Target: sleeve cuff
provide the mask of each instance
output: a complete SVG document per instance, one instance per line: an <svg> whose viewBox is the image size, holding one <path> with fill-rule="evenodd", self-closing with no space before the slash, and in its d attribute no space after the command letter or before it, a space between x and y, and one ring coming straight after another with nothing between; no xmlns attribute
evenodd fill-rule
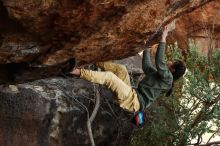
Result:
<svg viewBox="0 0 220 146"><path fill-rule="evenodd" d="M167 44L165 43L167 42L161 42L158 44L163 45Z"/></svg>

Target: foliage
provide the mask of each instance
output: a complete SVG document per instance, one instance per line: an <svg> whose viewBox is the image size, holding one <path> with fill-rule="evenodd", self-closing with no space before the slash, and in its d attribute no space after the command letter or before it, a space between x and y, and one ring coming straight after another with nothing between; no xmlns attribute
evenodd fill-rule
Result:
<svg viewBox="0 0 220 146"><path fill-rule="evenodd" d="M187 68L188 70L183 79L175 83L175 90L170 97L166 97L160 98L148 109L147 114L148 117L147 122L143 128L137 130L134 134L131 140L131 146L151 146L178 145L183 146L189 144L194 139L193 143L200 144L202 140L201 136L208 132L210 133L214 133L214 136L220 133L216 131L215 127L220 127L220 81L220 50L218 49L210 56L205 56L198 53L197 48L195 44L190 44L189 52L186 61ZM171 46L168 53L168 58L179 59L183 59L180 50L175 46Z"/></svg>

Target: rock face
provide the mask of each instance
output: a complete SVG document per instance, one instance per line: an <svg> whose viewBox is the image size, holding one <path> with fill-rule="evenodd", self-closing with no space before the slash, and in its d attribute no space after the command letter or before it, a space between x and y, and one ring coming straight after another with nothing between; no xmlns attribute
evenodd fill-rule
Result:
<svg viewBox="0 0 220 146"><path fill-rule="evenodd" d="M151 44L158 39L158 29L173 20L200 7L213 1L213 3L219 3L218 0L198 0L194 1L184 0L159 0L155 1L143 0L132 1L122 0L103 0L99 1L89 0L79 0L75 1L69 0L58 1L52 0L44 0L40 1L30 0L0 0L0 19L4 21L0 25L0 64L19 63L22 69L15 75L27 73L34 74L36 70L28 67L35 65L56 65L62 68L59 64L72 58L76 58L80 64L90 63L102 60L117 59L123 58L134 55L144 48L145 42L151 40ZM3 78L12 79L0 83L16 81L19 82L20 80L12 75ZM39 77L32 75L32 80L46 77L42 75ZM58 74L59 70L54 69L54 74ZM5 69L4 72L11 72L10 69Z"/></svg>
<svg viewBox="0 0 220 146"><path fill-rule="evenodd" d="M95 100L94 93L94 87L98 90L100 90L101 96L101 101L97 116L92 124L93 135L97 146L120 145L125 145L134 127L132 125L129 121L124 112L120 110L116 104L114 103L112 93L103 88L100 88L96 85L88 84L87 81L75 78L70 78L66 79L62 78L51 78L46 80L40 80L30 83L15 85L1 87L0 96L0 113L1 117L0 124L0 142L2 146L71 146L85 146L90 145L90 142L86 126L87 118L87 110L89 111L90 117L93 109Z"/></svg>
<svg viewBox="0 0 220 146"><path fill-rule="evenodd" d="M220 3L219 1L217 2L212 2L196 10L191 13L181 16L176 22L176 28L172 34L170 38L170 43L177 41L180 48L183 49L183 52L187 53L187 51L189 43L189 39L190 39L194 40L196 44L197 44L199 49L202 53L207 54L209 49L211 49L220 48Z"/></svg>

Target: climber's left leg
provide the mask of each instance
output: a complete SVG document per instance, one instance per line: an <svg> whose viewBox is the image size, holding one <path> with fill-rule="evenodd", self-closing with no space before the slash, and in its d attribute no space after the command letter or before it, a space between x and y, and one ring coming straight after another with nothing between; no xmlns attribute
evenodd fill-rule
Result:
<svg viewBox="0 0 220 146"><path fill-rule="evenodd" d="M104 85L116 94L116 99L119 104L121 108L125 109L131 112L135 112L139 110L140 108L140 104L137 95L136 91L130 86L128 85L119 78L113 73L109 71L102 72L94 71L83 69L77 70L80 71L80 77L94 83L98 83L99 84Z"/></svg>
<svg viewBox="0 0 220 146"><path fill-rule="evenodd" d="M104 62L97 62L96 65L97 66L106 71L110 71L116 75L118 77L124 82L128 85L131 86L130 79L127 69L124 65L120 64L114 63L111 61L106 61Z"/></svg>

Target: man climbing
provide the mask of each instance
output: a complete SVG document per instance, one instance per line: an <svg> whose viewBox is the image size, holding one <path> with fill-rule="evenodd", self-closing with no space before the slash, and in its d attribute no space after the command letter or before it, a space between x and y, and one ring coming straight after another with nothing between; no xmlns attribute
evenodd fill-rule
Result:
<svg viewBox="0 0 220 146"><path fill-rule="evenodd" d="M165 58L165 49L166 39L168 32L167 26L165 27L162 34L160 43L159 43L156 54L155 59L156 68L153 67L151 61L150 57L149 48L146 48L143 53L142 67L144 72L146 76L144 78L139 84L137 89L133 89L131 85L129 76L127 70L125 66L110 62L111 61L105 62L99 62L95 64L105 71L101 72L84 69L74 68L70 73L74 75L80 76L82 78L92 82L107 86L107 88L111 89L116 95L116 99L120 107L130 112L134 113L138 113L138 111L143 111L156 99L160 96L166 93L171 94L169 93L173 87L173 82L181 77L185 72L185 65L181 61L177 61L173 63L171 62L166 63ZM138 114L137 118L138 122L142 121L143 115Z"/></svg>

